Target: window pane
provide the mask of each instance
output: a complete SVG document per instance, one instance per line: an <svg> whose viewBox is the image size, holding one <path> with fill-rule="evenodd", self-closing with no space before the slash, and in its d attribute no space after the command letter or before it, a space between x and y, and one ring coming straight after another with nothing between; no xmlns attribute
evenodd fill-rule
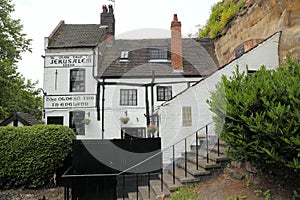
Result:
<svg viewBox="0 0 300 200"><path fill-rule="evenodd" d="M166 101L171 99L172 97L172 87L170 86L157 86L157 101Z"/></svg>
<svg viewBox="0 0 300 200"><path fill-rule="evenodd" d="M154 59L165 59L163 60L167 59L167 47L155 47L157 48L150 49L150 59L156 60Z"/></svg>
<svg viewBox="0 0 300 200"><path fill-rule="evenodd" d="M70 92L84 92L85 90L85 69L71 69L70 72Z"/></svg>
<svg viewBox="0 0 300 200"><path fill-rule="evenodd" d="M137 90L135 89L121 89L120 92L120 105L124 105L135 106L137 105Z"/></svg>
<svg viewBox="0 0 300 200"><path fill-rule="evenodd" d="M182 107L182 125L185 126L192 126L192 116L191 107L189 106L187 107Z"/></svg>
<svg viewBox="0 0 300 200"><path fill-rule="evenodd" d="M84 125L85 112L83 111L72 111L74 112L70 112L69 117L69 127L73 129L76 133L76 135L85 135L85 123Z"/></svg>

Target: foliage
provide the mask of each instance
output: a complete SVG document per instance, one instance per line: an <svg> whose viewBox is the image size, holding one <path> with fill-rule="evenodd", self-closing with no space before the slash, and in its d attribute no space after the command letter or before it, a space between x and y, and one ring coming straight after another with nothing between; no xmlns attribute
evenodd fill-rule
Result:
<svg viewBox="0 0 300 200"><path fill-rule="evenodd" d="M6 118L15 111L25 112L34 111L35 113L35 117L40 118L41 112L34 109L41 104L41 98L36 98L38 91L34 90L36 83L32 83L29 79L26 83L24 78L16 70L16 64L21 58L21 53L28 51L30 51L30 47L29 47L31 40L26 38L26 34L22 33L23 26L20 24L20 20L15 20L11 18L10 14L14 11L14 7L11 3L11 0L1 0L0 3L0 68L1 66L0 75L0 85L1 89L0 98L0 122Z"/></svg>
<svg viewBox="0 0 300 200"><path fill-rule="evenodd" d="M193 186L189 186L191 187L183 187L179 188L179 190L171 195L168 199L173 200L184 200L182 199L196 200L198 199L198 195L196 191Z"/></svg>
<svg viewBox="0 0 300 200"><path fill-rule="evenodd" d="M239 3L235 4L232 0L228 0L225 4L223 1L219 2L212 7L210 16L205 26L199 30L199 37L206 37L208 36L213 39L214 38L220 35L222 31L224 28L238 12L244 5L244 1L240 1Z"/></svg>
<svg viewBox="0 0 300 200"><path fill-rule="evenodd" d="M214 120L216 124L215 130L230 147L227 153L229 157L235 160L247 160L263 171L267 171L273 174L291 178L299 175L300 169L300 75L300 65L299 60L292 60L289 58L286 66L282 66L275 70L267 70L263 67L257 72L249 76L244 72L239 72L239 67L231 78L223 76L221 82L216 86L217 90L211 93L211 97L208 101L211 111L215 113Z"/></svg>
<svg viewBox="0 0 300 200"><path fill-rule="evenodd" d="M0 188L5 189L21 187L30 188L36 188L44 186L50 182L50 180L57 168L61 166L65 158L71 151L71 143L73 138L75 138L75 134L71 128L58 125L34 125L36 126L18 127L0 127L0 155L1 159L0 166Z"/></svg>
<svg viewBox="0 0 300 200"><path fill-rule="evenodd" d="M129 117L121 117L120 120L122 124L127 124L130 119Z"/></svg>

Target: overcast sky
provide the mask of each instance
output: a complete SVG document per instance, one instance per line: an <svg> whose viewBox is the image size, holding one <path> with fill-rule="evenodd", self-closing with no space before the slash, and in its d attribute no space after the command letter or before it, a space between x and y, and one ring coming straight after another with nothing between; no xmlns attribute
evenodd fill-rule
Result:
<svg viewBox="0 0 300 200"><path fill-rule="evenodd" d="M182 24L182 31L185 36L190 33L195 34L197 31L196 25L204 25L209 16L211 6L221 0L146 0L115 0L115 3L108 0L28 0L13 0L15 7L15 11L12 15L14 19L19 18L24 26L24 31L33 41L31 46L33 52L29 53L23 54L23 60L18 63L18 70L28 79L40 81L37 87L42 87L43 83L43 70L44 64L41 55L44 55L44 37L48 37L53 30L60 21L64 20L66 24L96 24L100 23L100 14L102 11L102 5L115 4L116 36L138 29L155 28L169 30L171 22L175 13L178 15L179 20Z"/></svg>

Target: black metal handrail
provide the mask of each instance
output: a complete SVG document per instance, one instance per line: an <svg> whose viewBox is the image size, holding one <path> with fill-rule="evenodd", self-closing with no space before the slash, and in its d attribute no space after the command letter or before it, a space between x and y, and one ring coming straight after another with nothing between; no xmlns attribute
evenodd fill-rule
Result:
<svg viewBox="0 0 300 200"><path fill-rule="evenodd" d="M172 149L172 164L173 184L175 185L176 180L175 176L176 172L175 147L179 144L184 141L184 163L185 177L187 177L187 159L188 161L187 154L187 145L188 147L187 141L191 136L195 135L196 139L196 169L199 170L199 154L198 150L199 146L199 132L205 129L206 141L206 154L207 164L209 161L209 154L208 145L209 141L208 130L208 126L214 122L210 122L202 127L183 138L179 140L173 144L165 148L159 152L136 164L119 173L109 174L68 174L71 169L71 167L61 176L64 178L68 178L91 177L104 177L113 176L117 177L122 176L123 183L122 184L122 194L124 200L125 198L125 178L128 174L127 173L131 170L153 159L158 156L160 156L165 152ZM161 187L161 193L164 189L163 184L163 167L161 167L160 172L146 172L136 173L136 196L137 200L138 200L139 174L147 174L148 180L147 179L148 193L148 198L150 198L150 183L151 175L160 175L161 183L160 181ZM69 199L69 186L65 186L65 199ZM217 141L218 147L218 156L220 155L219 148L219 136ZM131 174L133 173L128 173Z"/></svg>
<svg viewBox="0 0 300 200"><path fill-rule="evenodd" d="M175 175L176 171L175 150L175 146L184 141L184 158L185 164L184 162L185 177L187 177L187 139L194 135L196 136L196 168L198 171L199 167L199 154L198 150L199 146L198 137L199 132L205 128L206 142L206 152L207 164L209 161L209 148L208 143L209 145L208 136L208 126L212 124L214 122L210 122L202 127L183 138L171 145L165 148L160 152L159 152L144 160L117 174L117 176L121 176L121 175L125 176L125 172L126 173L135 168L156 157L161 155L168 150L172 149L172 154L173 159L172 160L172 165L173 183L175 186L175 179L176 181ZM161 168L160 176L161 182L161 190L163 193L163 168ZM150 177L148 174L148 196L150 199ZM137 181L136 196L138 200L138 172L137 174ZM218 147L218 156L220 155L219 148L219 136L218 138L218 143L217 141ZM125 199L125 194L123 194L123 199ZM158 173L154 173L152 174L156 174Z"/></svg>

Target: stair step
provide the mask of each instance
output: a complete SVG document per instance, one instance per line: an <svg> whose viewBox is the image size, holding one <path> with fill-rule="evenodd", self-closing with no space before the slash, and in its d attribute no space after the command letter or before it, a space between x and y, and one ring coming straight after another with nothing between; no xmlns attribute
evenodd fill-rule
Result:
<svg viewBox="0 0 300 200"><path fill-rule="evenodd" d="M175 184L173 184L173 176L170 174L164 173L163 176L163 181L166 186L167 186L168 190L172 192L178 190L180 186L181 187L183 186L175 177ZM161 174L160 177L161 179Z"/></svg>
<svg viewBox="0 0 300 200"><path fill-rule="evenodd" d="M198 171L196 165L196 164L191 162L187 162L187 169L188 173L189 173L194 176L200 176L209 175L210 173L211 172L207 171L204 169L200 167L198 167ZM185 168L185 162L181 162L177 164L177 166L184 170Z"/></svg>
<svg viewBox="0 0 300 200"><path fill-rule="evenodd" d="M165 195L165 197L169 197L170 196L170 192L168 188L163 184L163 191L161 191L161 180L151 180L150 183L152 189L156 197L158 196Z"/></svg>
<svg viewBox="0 0 300 200"><path fill-rule="evenodd" d="M128 200L136 200L137 198L136 194L137 196L137 193L135 192L131 192L129 193L128 194Z"/></svg>
<svg viewBox="0 0 300 200"><path fill-rule="evenodd" d="M155 196L152 190L151 189L150 187L150 198L149 195L149 190L148 186L139 186L138 188L139 192L139 196L141 200L155 200Z"/></svg>
<svg viewBox="0 0 300 200"><path fill-rule="evenodd" d="M221 146L220 144L219 148L220 154L224 154L225 151L228 151L228 147L224 146ZM218 146L216 145L210 150L216 152L217 154L218 150Z"/></svg>
<svg viewBox="0 0 300 200"><path fill-rule="evenodd" d="M187 173L185 177L185 170L181 168L177 167L175 169L175 177L183 184L190 184L199 182L199 180L192 175L188 173ZM172 169L169 169L169 172L172 174L173 173Z"/></svg>
<svg viewBox="0 0 300 200"><path fill-rule="evenodd" d="M207 159L202 157L198 156L198 166L199 166L205 169L214 169L221 168L221 165L213 161L212 161L208 163L207 164ZM196 156L191 156L187 158L189 161L195 164L197 163L196 158Z"/></svg>
<svg viewBox="0 0 300 200"><path fill-rule="evenodd" d="M218 157L218 154L213 152L212 151L209 155L209 160L210 160L214 161L218 163L219 162L228 162L231 160L225 156L226 155L220 154ZM205 157L206 159L206 156Z"/></svg>

